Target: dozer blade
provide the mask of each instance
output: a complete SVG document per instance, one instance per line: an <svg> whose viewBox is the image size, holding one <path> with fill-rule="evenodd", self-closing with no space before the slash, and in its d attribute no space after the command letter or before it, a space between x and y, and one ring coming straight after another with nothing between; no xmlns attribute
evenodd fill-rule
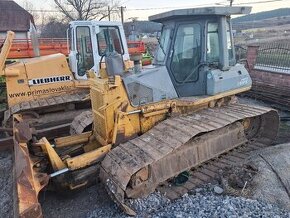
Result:
<svg viewBox="0 0 290 218"><path fill-rule="evenodd" d="M13 169L14 173L13 177L14 187L15 187L13 196L14 212L14 217L23 217L27 218L36 217L42 217L42 212L40 203L38 201L38 194L42 188L48 184L49 178L47 174L40 173L36 173L33 169L34 163L29 157L29 153L27 143L32 137L30 129L29 124L22 121L21 118L14 114L13 122L14 142L14 159L13 157L14 164Z"/></svg>
<svg viewBox="0 0 290 218"><path fill-rule="evenodd" d="M158 124L146 133L139 137L122 144L115 148L107 155L102 164L100 176L105 185L109 194L118 205L129 215L135 215L135 212L125 204L125 198L137 198L145 196L154 191L159 185L185 171L201 165L204 163L241 146L250 146L252 141L259 139L265 146L269 146L277 138L279 123L279 117L277 111L264 107L240 104L233 104L221 108L205 109L199 112L189 115L170 118Z"/></svg>

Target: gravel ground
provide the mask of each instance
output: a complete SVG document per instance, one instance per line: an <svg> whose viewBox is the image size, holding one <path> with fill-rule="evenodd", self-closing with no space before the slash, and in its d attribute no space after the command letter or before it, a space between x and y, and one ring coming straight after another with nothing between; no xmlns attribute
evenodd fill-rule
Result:
<svg viewBox="0 0 290 218"><path fill-rule="evenodd" d="M13 201L12 194L13 192L12 187L12 158L10 152L6 151L1 151L0 154L0 205L0 217L12 217L13 215Z"/></svg>
<svg viewBox="0 0 290 218"><path fill-rule="evenodd" d="M174 217L178 218L185 217L289 217L289 213L286 211L273 205L261 202L255 200L251 200L239 197L219 196L215 195L210 191L205 191L202 193L198 193L194 195L190 195L186 196L167 206L166 206L151 216L154 217Z"/></svg>
<svg viewBox="0 0 290 218"><path fill-rule="evenodd" d="M138 214L137 217L150 217L154 218L165 217L174 217L178 218L185 217L258 217L289 217L290 213L285 210L273 205L262 202L263 201L251 200L240 197L233 197L215 194L213 190L214 186L209 184L202 188L196 189L194 194L185 194L182 198L172 202L161 194L156 192L144 199L132 200L130 203ZM115 214L104 210L97 209L88 213L87 217L91 218L98 217L127 217L123 214Z"/></svg>

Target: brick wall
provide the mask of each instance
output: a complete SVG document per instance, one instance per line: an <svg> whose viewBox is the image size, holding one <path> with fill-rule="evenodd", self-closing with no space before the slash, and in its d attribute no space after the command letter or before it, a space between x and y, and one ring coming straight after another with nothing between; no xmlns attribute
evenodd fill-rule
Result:
<svg viewBox="0 0 290 218"><path fill-rule="evenodd" d="M248 45L246 57L247 61L247 66L251 72L252 68L253 69L256 62L257 57L258 53L259 46L251 45L249 47Z"/></svg>
<svg viewBox="0 0 290 218"><path fill-rule="evenodd" d="M247 52L247 64L246 66L248 70L253 81L253 85L251 90L245 94L249 96L257 99L269 102L276 107L280 108L290 110L290 74L286 74L266 71L254 69L258 53L259 46L249 46Z"/></svg>
<svg viewBox="0 0 290 218"><path fill-rule="evenodd" d="M253 82L261 82L265 83L269 85L278 86L285 86L290 88L290 75L277 73L273 73L259 70L251 70L250 72Z"/></svg>
<svg viewBox="0 0 290 218"><path fill-rule="evenodd" d="M247 67L253 81L253 83L258 82L277 87L281 86L284 87L289 87L290 90L290 74L286 74L274 72L271 72L259 70L254 69L258 53L259 46L254 46L250 45L252 46L248 46L247 53Z"/></svg>

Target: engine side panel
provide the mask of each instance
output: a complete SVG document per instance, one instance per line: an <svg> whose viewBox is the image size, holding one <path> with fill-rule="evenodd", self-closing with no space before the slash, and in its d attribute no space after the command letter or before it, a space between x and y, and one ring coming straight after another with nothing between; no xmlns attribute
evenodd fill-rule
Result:
<svg viewBox="0 0 290 218"><path fill-rule="evenodd" d="M65 56L61 54L52 55L46 56L29 59L16 64L8 65L5 71L18 72L18 76L10 76L6 78L7 90L8 105L10 107L19 103L27 101L35 100L52 96L57 96L61 94L68 93L72 92L75 88L73 75L69 69Z"/></svg>
<svg viewBox="0 0 290 218"><path fill-rule="evenodd" d="M217 69L208 71L207 76L207 95L214 95L231 90L240 88L244 87L248 87L252 85L252 81L249 74L245 68L245 67L239 64L236 64L238 65L231 67L232 68L228 71L222 71Z"/></svg>
<svg viewBox="0 0 290 218"><path fill-rule="evenodd" d="M150 69L145 70L141 73L136 74L132 74L128 76L123 78L124 83L130 100L133 106L137 106L146 104L154 102L158 102L167 99L173 99L178 97L167 70L165 66L157 67Z"/></svg>

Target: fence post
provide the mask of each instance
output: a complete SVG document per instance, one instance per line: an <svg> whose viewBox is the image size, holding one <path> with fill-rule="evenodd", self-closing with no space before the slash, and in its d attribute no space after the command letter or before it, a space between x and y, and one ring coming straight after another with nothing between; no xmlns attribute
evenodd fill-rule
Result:
<svg viewBox="0 0 290 218"><path fill-rule="evenodd" d="M247 50L247 52L246 57L249 70L251 71L254 67L255 66L258 53L259 46L257 45L248 45Z"/></svg>

